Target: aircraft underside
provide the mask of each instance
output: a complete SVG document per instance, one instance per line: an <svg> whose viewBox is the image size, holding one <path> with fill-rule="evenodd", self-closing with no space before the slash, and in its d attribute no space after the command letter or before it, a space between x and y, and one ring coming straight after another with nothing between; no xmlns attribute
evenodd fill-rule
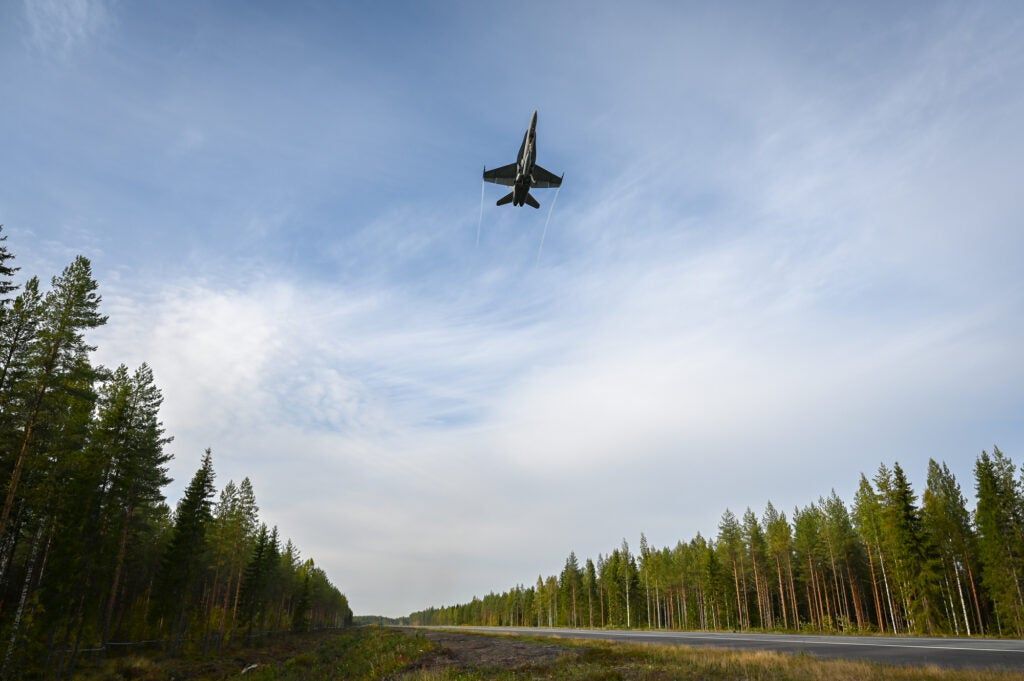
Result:
<svg viewBox="0 0 1024 681"><path fill-rule="evenodd" d="M530 188L557 188L561 186L562 178L553 174L535 163L536 155L536 142L535 131L537 116L536 110L519 151L517 162L491 170L484 170L483 177L484 181L512 187L512 191L497 201L496 206L502 206L510 203L515 206L529 205L537 209L541 205L530 193Z"/></svg>

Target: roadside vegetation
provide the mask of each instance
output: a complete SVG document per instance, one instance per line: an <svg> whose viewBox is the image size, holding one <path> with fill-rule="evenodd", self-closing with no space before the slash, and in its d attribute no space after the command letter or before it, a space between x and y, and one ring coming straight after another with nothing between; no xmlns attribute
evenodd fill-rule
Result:
<svg viewBox="0 0 1024 681"><path fill-rule="evenodd" d="M352 620L347 600L315 563L259 520L255 493L249 479L228 482L217 492L211 451L207 452L173 512L161 491L168 484L169 438L158 415L163 399L150 366L106 368L92 363L88 335L107 322L89 260L79 255L44 289L36 276L16 285L13 258L0 235L0 679L69 678L78 664L122 651L157 646L180 653L215 650L236 639L257 637L267 632L343 626Z"/></svg>
<svg viewBox="0 0 1024 681"><path fill-rule="evenodd" d="M369 626L299 634L283 634L266 637L255 642L236 642L213 654L188 654L169 657L160 654L140 655L136 654L83 666L75 677L76 681L169 681L173 679L191 679L197 681L210 681L231 678L243 678L247 681L342 679L349 681L368 681L387 678L396 673L410 668L415 662L431 653L436 647L423 637L409 636L396 631Z"/></svg>
<svg viewBox="0 0 1024 681"><path fill-rule="evenodd" d="M650 546L642 533L636 554L624 538L620 546L583 564L571 551L561 572L462 604L431 608L410 614L411 624L767 631L948 636L1024 636L1024 474L998 447L977 457L974 471L975 507L970 509L958 481L945 464L930 460L924 492L918 496L899 463L882 464L871 479L862 474L851 506L834 492L802 508L795 508L791 519L769 501L759 516L748 507L740 518L726 508L714 537L697 536L662 548Z"/></svg>
<svg viewBox="0 0 1024 681"><path fill-rule="evenodd" d="M159 660L132 657L106 663L103 667L82 672L80 681L166 681L186 678L201 681L240 677L250 681L461 681L520 681L539 679L570 681L694 680L711 681L763 680L782 681L1009 681L1019 679L1019 672L898 667L848 661L820 660L809 656L586 641L536 639L453 632L410 633L368 625L340 631L278 637L257 648L237 648L215 658Z"/></svg>

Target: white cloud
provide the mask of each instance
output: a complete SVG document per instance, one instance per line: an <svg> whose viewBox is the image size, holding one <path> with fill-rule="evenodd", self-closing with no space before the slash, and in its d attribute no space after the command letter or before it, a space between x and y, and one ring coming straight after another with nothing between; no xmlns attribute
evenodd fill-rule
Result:
<svg viewBox="0 0 1024 681"><path fill-rule="evenodd" d="M159 60L165 80L140 69L139 81L169 83L169 92L122 98L127 119L143 121L144 154L184 159L124 189L140 205L130 238L163 243L161 279L144 274L142 249L116 264L117 281L100 278L110 323L95 339L105 364L150 362L165 396L164 421L175 442L173 501L211 445L220 482L251 476L265 517L323 565L360 611L393 614L456 600L556 572L569 549L590 557L644 531L658 543L714 532L721 510L772 501L787 511L836 486L841 494L881 460L946 458L969 489L969 461L980 447L1020 441L1024 291L1015 257L1024 250L1018 177L1024 97L1015 84L1023 54L1012 25L996 32L956 17L930 17L894 48L888 20L862 32L836 19L805 41L806 20L780 32L754 18L733 31L735 16L686 20L666 8L655 22L631 13L613 27L597 13L570 42L552 41L582 69L579 82L547 72L533 91L487 92L487 96L541 98L542 164L567 174L539 264L536 255L545 214L486 207L481 243L477 247L476 158L466 159L477 121L456 103L435 113L420 105L413 77L368 70L353 84L306 64L291 44L307 44L318 65L337 55L290 23L270 43L252 24L227 63L217 60L223 34L212 28L168 42L190 58ZM53 49L84 44L103 25L88 10L33 4L43 41ZM122 153L130 171L146 167L125 143ZM574 52L607 36L613 48ZM258 107L268 90L289 95ZM452 52L443 63L478 63Z"/></svg>
<svg viewBox="0 0 1024 681"><path fill-rule="evenodd" d="M32 43L43 52L63 58L69 57L73 52L85 46L110 24L111 16L105 3L101 0L25 0L24 5L25 18L28 24Z"/></svg>
<svg viewBox="0 0 1024 681"><path fill-rule="evenodd" d="M348 290L295 280L258 280L226 290L210 281L166 287L148 296L106 294L111 322L99 343L104 362L149 360L166 395L164 418L175 442L180 485L191 475L202 447L213 446L221 480L252 476L266 516L325 566L339 584L373 608L395 614L434 602L468 597L467 588L500 588L529 577L539 555L559 555L581 543L607 550L585 525L596 519L617 534L690 535L715 529L700 520L730 505L757 504L766 496L782 503L809 503L800 476L825 481L815 494L856 481L856 474L901 454L903 445L941 442L958 413L988 400L1022 376L1012 343L985 340L1019 300L1005 299L972 311L906 313L898 318L829 309L856 281L845 276L823 288L821 278L835 277L834 253L787 249L775 234L763 231L686 254L686 241L639 240L612 261L602 248L583 252L571 267L522 275L534 281L521 292L554 289L528 316L514 313L520 302L504 295L508 282L469 286L478 293L441 304L403 286ZM668 481L697 479L700 487L684 481L685 495L667 494L644 515L614 516L615 505L594 510L592 493L618 495L610 481L664 491ZM503 549L535 557L470 575L458 561L468 551L478 560ZM431 554L403 596L380 593L382 564L401 574ZM566 521L537 540L536 527L548 527L552 513Z"/></svg>

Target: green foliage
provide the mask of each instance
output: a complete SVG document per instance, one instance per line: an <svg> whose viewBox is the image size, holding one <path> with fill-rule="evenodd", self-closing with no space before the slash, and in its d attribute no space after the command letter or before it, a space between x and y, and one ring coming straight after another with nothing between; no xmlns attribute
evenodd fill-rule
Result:
<svg viewBox="0 0 1024 681"><path fill-rule="evenodd" d="M4 243L7 239L7 235L0 235L0 315L2 315L4 308L9 301L7 295L17 289L11 278L21 268L13 267L7 262L14 259L14 255L10 253ZM0 224L0 233L3 228Z"/></svg>
<svg viewBox="0 0 1024 681"><path fill-rule="evenodd" d="M538 576L535 586L473 599L472 603L423 610L409 615L411 624L480 624L526 626L577 626L719 630L734 629L946 635L997 633L1024 636L1024 482L1010 459L997 449L980 455L976 467L978 508L972 515L957 482L947 466L931 461L922 505L899 463L880 466L872 482L863 473L851 508L835 492L793 512L792 522L769 501L760 518L748 507L741 519L727 509L721 519L715 541L699 535L672 548L651 547L641 532L639 557L632 555L627 542L581 567L575 553L570 553L559 576Z"/></svg>
<svg viewBox="0 0 1024 681"><path fill-rule="evenodd" d="M370 681L376 679L396 678L405 670L419 666L424 659L437 654L437 647L423 636L412 636L388 629L372 626L298 634L291 633L227 645L222 650L170 658L153 649L148 656L140 651L129 656L84 664L78 677L83 681L123 681L131 678L140 681L171 681L175 679L193 679L197 681L219 681L230 678L290 681L333 681L338 679Z"/></svg>
<svg viewBox="0 0 1024 681"><path fill-rule="evenodd" d="M1020 636L1024 635L1024 523L1024 494L1021 483L1015 477L1016 465L996 447L991 455L983 451L976 464L976 490L978 502L975 517L978 535L979 558L983 568L982 581L994 605L997 629Z"/></svg>
<svg viewBox="0 0 1024 681"><path fill-rule="evenodd" d="M85 656L107 649L109 642L163 639L169 648L210 648L230 640L237 630L241 584L257 547L258 510L250 480L227 483L216 506L212 457L209 451L172 515L161 490L168 484L169 442L158 414L163 400L148 364L131 371L124 364L112 370L91 365L87 333L108 321L99 311L101 301L88 259L78 256L43 293L37 277L30 278L12 303L4 296L17 288L8 279L15 271L0 235L0 480L4 480L0 521L0 680L38 675L68 676ZM289 541L281 553L275 529L269 566L261 574L261 631L347 626L353 617L346 598L310 560L300 562L298 551Z"/></svg>
<svg viewBox="0 0 1024 681"><path fill-rule="evenodd" d="M158 597L154 599L154 614L159 621L161 629L175 638L185 635L189 622L188 615L194 610L197 600L201 598L207 554L206 534L212 523L212 499L215 493L211 450L207 449L200 466L178 504L174 516L174 524L168 546L163 559L157 591Z"/></svg>

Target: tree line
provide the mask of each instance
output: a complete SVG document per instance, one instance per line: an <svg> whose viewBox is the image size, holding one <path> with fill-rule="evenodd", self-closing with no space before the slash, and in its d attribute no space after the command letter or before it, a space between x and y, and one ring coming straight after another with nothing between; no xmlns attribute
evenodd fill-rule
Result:
<svg viewBox="0 0 1024 681"><path fill-rule="evenodd" d="M959 483L946 465L930 459L925 490L919 499L899 464L881 465L870 481L863 473L850 507L834 491L788 516L769 501L759 517L748 507L741 517L726 509L713 539L698 534L689 541L661 548L650 546L642 533L637 553L626 543L582 564L572 551L560 573L458 605L428 609L410 614L412 624L562 627L614 627L701 630L765 630L830 632L872 632L892 634L1024 636L1024 481L1013 461L996 448L977 457L974 469L976 506L970 511Z"/></svg>
<svg viewBox="0 0 1024 681"><path fill-rule="evenodd" d="M218 494L210 449L173 512L161 491L168 483L169 442L158 413L163 399L149 366L109 368L92 364L86 334L107 322L88 258L77 256L44 292L36 276L16 286L13 258L0 234L0 482L0 678L20 678L34 671L57 677L70 676L82 652L101 653L122 642L159 641L174 651L188 645L216 646L234 638L285 629L301 630L348 625L353 617L346 598L311 559L302 559L297 548L259 520L255 495L249 479L227 482Z"/></svg>

